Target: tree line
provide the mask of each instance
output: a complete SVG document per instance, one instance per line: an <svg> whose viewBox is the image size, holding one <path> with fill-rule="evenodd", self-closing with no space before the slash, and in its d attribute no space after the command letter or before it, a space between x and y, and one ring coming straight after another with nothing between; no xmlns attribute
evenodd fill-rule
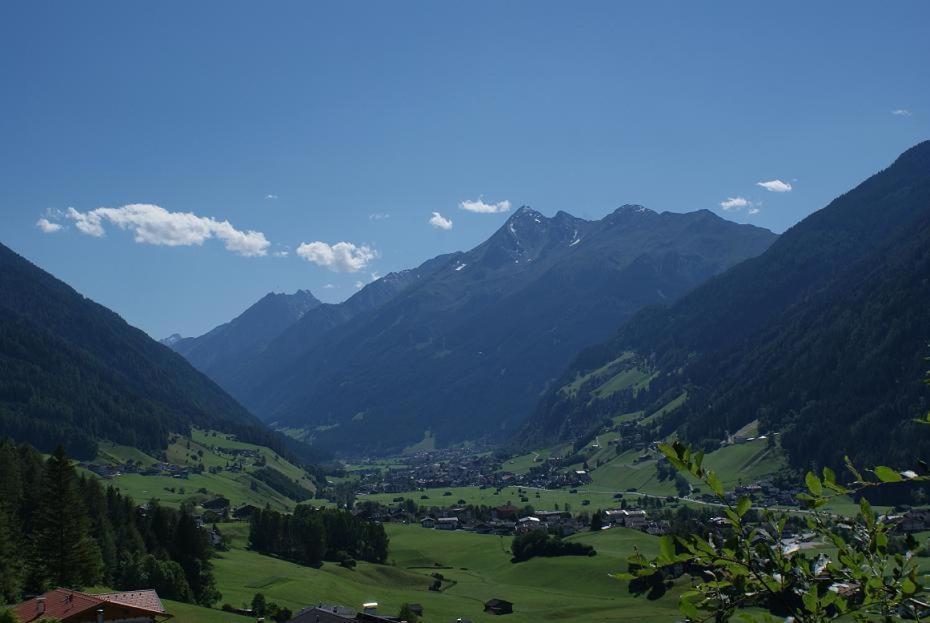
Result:
<svg viewBox="0 0 930 623"><path fill-rule="evenodd" d="M307 565L315 565L325 560L349 564L356 559L376 563L385 563L388 553L388 537L382 525L359 518L344 510L328 509L318 509L305 505L298 505L293 514L279 513L268 508L255 510L252 515L249 540L250 548L264 554L270 554Z"/></svg>
<svg viewBox="0 0 930 623"><path fill-rule="evenodd" d="M160 506L155 500L141 507L111 486L104 488L98 479L80 475L61 446L47 460L32 446L4 440L0 442L0 603L16 603L26 594L61 587L76 589L94 585L109 585L121 590L155 588L162 597L210 606L221 597L216 588L210 560L213 550L209 532L198 525L188 508L177 510Z"/></svg>

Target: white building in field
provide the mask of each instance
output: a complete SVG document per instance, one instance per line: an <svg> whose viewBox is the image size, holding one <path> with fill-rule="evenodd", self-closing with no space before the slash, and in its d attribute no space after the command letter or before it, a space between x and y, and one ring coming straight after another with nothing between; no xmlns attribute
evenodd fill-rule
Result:
<svg viewBox="0 0 930 623"><path fill-rule="evenodd" d="M647 525L648 520L646 511L640 510L617 509L605 511L604 515L607 522L612 525L641 530Z"/></svg>
<svg viewBox="0 0 930 623"><path fill-rule="evenodd" d="M515 534L524 534L538 530L548 530L548 525L537 517L531 516L519 518L514 527Z"/></svg>

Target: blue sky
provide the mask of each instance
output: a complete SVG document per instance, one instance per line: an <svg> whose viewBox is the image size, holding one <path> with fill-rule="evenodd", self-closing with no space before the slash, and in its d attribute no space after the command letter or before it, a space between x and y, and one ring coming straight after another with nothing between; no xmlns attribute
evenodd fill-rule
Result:
<svg viewBox="0 0 930 623"><path fill-rule="evenodd" d="M434 255L475 245L501 225L508 213L468 211L461 206L533 207L550 216L560 209L594 220L625 203L640 203L658 211L710 209L730 219L782 231L930 135L930 2L862 3L647 3L442 2L146 3L7 2L0 7L0 241L157 337L199 334L234 316L265 293L309 288L323 300L340 301L373 276L415 265Z"/></svg>

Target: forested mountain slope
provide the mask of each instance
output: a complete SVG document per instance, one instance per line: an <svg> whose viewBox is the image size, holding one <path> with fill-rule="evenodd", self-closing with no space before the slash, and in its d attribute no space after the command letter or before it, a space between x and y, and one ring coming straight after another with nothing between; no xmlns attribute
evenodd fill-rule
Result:
<svg viewBox="0 0 930 623"><path fill-rule="evenodd" d="M809 462L837 465L847 453L865 462L909 461L930 451L930 440L913 429L911 420L928 409L928 393L921 382L930 348L930 142L923 142L904 153L890 166L785 232L764 254L741 263L668 307L644 309L626 324L613 339L584 351L541 403L523 432L528 444L585 435L611 415L636 408L650 409L686 392L687 401L658 424L663 434L675 430L691 440L711 447L749 421L759 419L764 431L784 431L782 443L797 464ZM597 389L632 370L651 379L647 385L607 394Z"/></svg>
<svg viewBox="0 0 930 623"><path fill-rule="evenodd" d="M191 426L222 430L282 451L293 444L265 427L230 396L181 357L126 322L110 310L90 300L0 244L0 437L8 436L48 451L61 442L72 455L84 459L96 453L96 440L104 439L145 449L164 448L170 432L188 433Z"/></svg>

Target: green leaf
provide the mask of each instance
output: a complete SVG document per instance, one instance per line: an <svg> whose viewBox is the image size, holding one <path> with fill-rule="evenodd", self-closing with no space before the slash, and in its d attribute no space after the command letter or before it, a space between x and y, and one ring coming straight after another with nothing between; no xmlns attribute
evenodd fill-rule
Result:
<svg viewBox="0 0 930 623"><path fill-rule="evenodd" d="M628 582L634 580L638 576L628 573L612 573L608 576L616 580L622 581L626 581Z"/></svg>
<svg viewBox="0 0 930 623"><path fill-rule="evenodd" d="M693 461L697 468L700 468L702 464L704 456L704 454L703 450L697 453L694 457Z"/></svg>
<svg viewBox="0 0 930 623"><path fill-rule="evenodd" d="M905 578L904 582L902 583L901 590L905 595L912 595L916 593L919 587L909 578Z"/></svg>
<svg viewBox="0 0 930 623"><path fill-rule="evenodd" d="M844 461L848 470L852 473L856 480L856 482L865 482L861 474L854 466L852 462L848 456L844 456Z"/></svg>
<svg viewBox="0 0 930 623"><path fill-rule="evenodd" d="M886 466L878 466L873 470L876 475L881 481L887 483L903 481L903 477L896 471Z"/></svg>
<svg viewBox="0 0 930 623"><path fill-rule="evenodd" d="M867 525L871 528L875 521L875 516L870 504L864 496L860 500L860 511Z"/></svg>
<svg viewBox="0 0 930 623"><path fill-rule="evenodd" d="M679 609L684 616L692 620L699 620L702 618L700 612L694 604L686 599L682 599L679 603Z"/></svg>
<svg viewBox="0 0 930 623"><path fill-rule="evenodd" d="M814 473L809 471L805 477L805 481L809 491L815 496L820 497L823 492L823 488L820 480Z"/></svg>
<svg viewBox="0 0 930 623"><path fill-rule="evenodd" d="M741 496L737 502L736 511L739 517L744 516L750 509L752 504L751 499L747 496Z"/></svg>
<svg viewBox="0 0 930 623"><path fill-rule="evenodd" d="M716 473L708 471L706 475L706 483L710 486L712 490L718 497L722 497L724 493L723 485Z"/></svg>

